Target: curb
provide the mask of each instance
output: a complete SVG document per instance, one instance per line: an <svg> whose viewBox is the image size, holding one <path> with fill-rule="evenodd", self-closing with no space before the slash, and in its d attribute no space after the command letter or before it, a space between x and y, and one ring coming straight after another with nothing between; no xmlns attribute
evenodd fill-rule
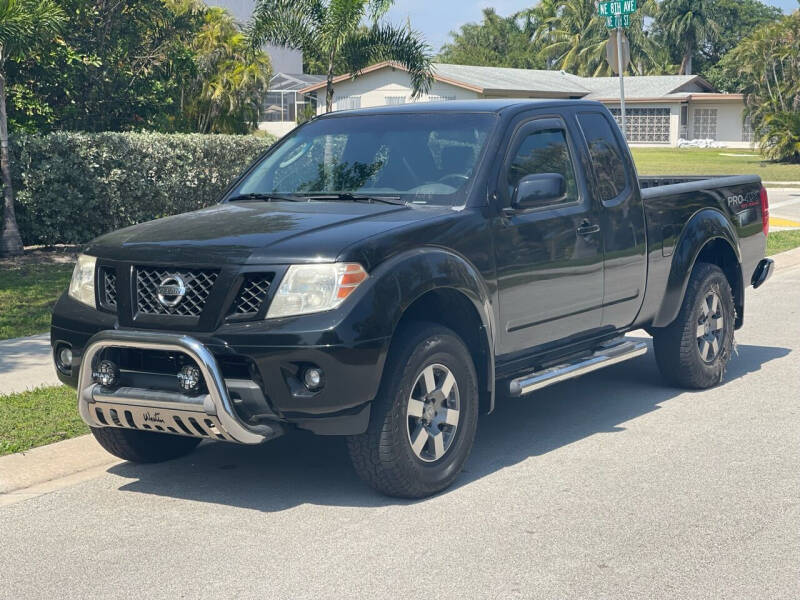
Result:
<svg viewBox="0 0 800 600"><path fill-rule="evenodd" d="M44 494L83 481L96 477L109 467L122 461L108 453L99 446L91 434L78 437L35 448L28 451L0 457L0 507Z"/></svg>
<svg viewBox="0 0 800 600"><path fill-rule="evenodd" d="M773 255L771 257L775 262L775 272L793 269L800 266L800 247Z"/></svg>

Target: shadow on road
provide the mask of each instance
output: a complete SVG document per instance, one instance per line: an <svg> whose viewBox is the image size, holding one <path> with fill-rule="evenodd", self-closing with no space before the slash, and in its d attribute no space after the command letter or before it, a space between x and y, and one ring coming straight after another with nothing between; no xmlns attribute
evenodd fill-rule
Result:
<svg viewBox="0 0 800 600"><path fill-rule="evenodd" d="M297 431L257 448L221 443L202 444L191 456L159 465L120 464L108 469L110 473L133 480L122 485L120 490L229 505L269 512L283 510L303 504L374 507L410 503L381 496L365 486L351 469L343 438L323 437ZM687 391L663 386L652 353L543 390L528 398L500 400L494 413L481 419L473 452L454 489L533 456L541 455L597 433L623 431L625 422L658 409L661 404ZM731 361L723 385L759 369L767 362L786 356L790 349L740 344L737 356Z"/></svg>

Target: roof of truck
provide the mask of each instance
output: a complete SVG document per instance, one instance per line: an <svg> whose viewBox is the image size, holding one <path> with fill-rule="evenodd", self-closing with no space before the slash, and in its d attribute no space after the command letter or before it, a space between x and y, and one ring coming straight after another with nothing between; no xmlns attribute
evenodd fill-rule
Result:
<svg viewBox="0 0 800 600"><path fill-rule="evenodd" d="M341 116L406 113L425 113L438 112L442 113L463 112L493 112L497 113L510 109L538 108L567 105L604 106L598 102L573 99L478 99L474 100L461 100L409 103L405 104L380 106L366 108L336 111L322 115L321 118L330 118Z"/></svg>

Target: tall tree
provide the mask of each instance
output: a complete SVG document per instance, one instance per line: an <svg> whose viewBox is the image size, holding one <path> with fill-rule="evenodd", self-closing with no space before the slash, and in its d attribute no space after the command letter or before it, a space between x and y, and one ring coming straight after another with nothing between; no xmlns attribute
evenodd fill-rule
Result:
<svg viewBox="0 0 800 600"><path fill-rule="evenodd" d="M16 221L14 205L14 194L11 175L9 149L8 122L6 106L6 63L9 59L20 55L44 41L53 39L57 34L65 19L64 11L50 0L0 0L0 167L4 196L3 226L0 249L0 254L11 256L20 255L23 251L23 246Z"/></svg>
<svg viewBox="0 0 800 600"><path fill-rule="evenodd" d="M587 76L608 74L608 67L605 61L605 47L608 37L604 20L597 15L597 9L594 0L559 0L555 5L555 12L540 23L538 36L543 42L541 53L552 68L561 69L578 75Z"/></svg>
<svg viewBox="0 0 800 600"><path fill-rule="evenodd" d="M706 76L711 69L715 65L742 40L747 37L759 26L776 21L782 17L782 13L780 9L774 6L769 6L758 0L713 0L711 7L712 17L719 30L719 35L714 35L698 48L693 60L693 70Z"/></svg>
<svg viewBox="0 0 800 600"><path fill-rule="evenodd" d="M664 34L662 43L669 44L680 50L681 60L678 74L692 74L692 60L695 53L701 48L717 39L720 32L720 26L715 17L714 6L714 0L663 0L659 8L656 18L656 27Z"/></svg>
<svg viewBox="0 0 800 600"><path fill-rule="evenodd" d="M54 0L65 10L67 21L58 42L45 46L41 52L27 53L11 64L14 96L11 117L17 125L27 125L33 120L33 127L95 131L114 131L139 129L180 130L188 128L181 120L180 98L183 83L194 71L194 57L190 46L193 38L202 26L206 7L198 0ZM30 119L21 101L30 96L40 99L49 118Z"/></svg>
<svg viewBox="0 0 800 600"><path fill-rule="evenodd" d="M245 35L240 31L231 15L221 8L210 8L205 14L203 27L190 46L195 53L196 73L193 83L188 91L189 99L186 104L185 111L195 130L202 133L245 133L257 123L263 98L267 91L271 74L271 65L268 56L260 49L254 49Z"/></svg>
<svg viewBox="0 0 800 600"><path fill-rule="evenodd" d="M748 116L758 137L761 150L768 158L800 163L800 9L775 23L762 26L746 38L719 63L719 67L729 80L737 82L740 91L744 93Z"/></svg>
<svg viewBox="0 0 800 600"><path fill-rule="evenodd" d="M523 14L517 14L507 17L500 16L491 8L484 8L482 22L463 25L458 32L451 32L451 41L443 46L438 58L439 62L456 64L536 69L545 68L544 62L538 55L538 50L532 41L533 29L530 16Z"/></svg>
<svg viewBox="0 0 800 600"><path fill-rule="evenodd" d="M545 0L528 12L537 21L533 40L540 49L540 56L544 58L549 68L560 69L582 76L594 76L611 75L611 70L606 60L606 47L609 37L604 17L598 16L595 0ZM657 7L655 0L643 0L639 9L631 18L631 23L626 32L631 48L632 61L628 70L636 74L651 74L657 61L657 49L644 26L644 18L652 16Z"/></svg>
<svg viewBox="0 0 800 600"><path fill-rule="evenodd" d="M268 43L318 51L326 60L326 111L331 112L333 105L333 81L338 63L342 64L346 72L355 78L367 65L384 60L394 60L408 70L415 96L428 91L431 80L431 60L428 47L420 35L409 28L398 28L381 21L394 0L257 0L249 32L253 45L258 46ZM366 28L361 25L365 20L370 24Z"/></svg>

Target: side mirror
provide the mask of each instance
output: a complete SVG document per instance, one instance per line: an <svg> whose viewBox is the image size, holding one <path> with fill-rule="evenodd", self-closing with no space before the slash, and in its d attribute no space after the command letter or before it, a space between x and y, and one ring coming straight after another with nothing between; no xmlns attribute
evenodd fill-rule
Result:
<svg viewBox="0 0 800 600"><path fill-rule="evenodd" d="M566 183L564 177L557 173L541 173L527 175L521 178L516 187L512 201L512 207L522 209L539 207L559 202L566 197Z"/></svg>

